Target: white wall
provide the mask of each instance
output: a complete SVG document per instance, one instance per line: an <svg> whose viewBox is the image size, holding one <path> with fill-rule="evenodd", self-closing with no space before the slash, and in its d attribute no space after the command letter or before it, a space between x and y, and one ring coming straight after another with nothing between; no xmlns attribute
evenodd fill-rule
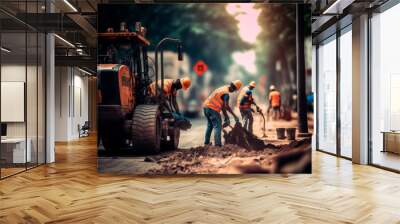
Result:
<svg viewBox="0 0 400 224"><path fill-rule="evenodd" d="M29 140L32 153L32 162L36 162L37 157L40 163L44 162L44 150L45 145L44 138L45 133L44 128L45 123L44 118L44 75L42 72L42 67L38 67L30 65L26 67L25 64L11 63L9 64L2 64L1 68L2 82L12 81L23 82L26 84L26 105L22 109L24 114L26 111L27 119L23 122L7 122L7 137L12 138L25 138L25 134ZM1 110L10 110L10 108L1 108ZM38 152L40 156L36 156ZM1 97L7 97L6 95Z"/></svg>
<svg viewBox="0 0 400 224"><path fill-rule="evenodd" d="M25 70L26 68L24 63L24 65L18 64L6 64L1 66L1 81L16 81L25 82L25 76L26 72ZM14 122L10 123L7 123L7 137L19 137L25 137L25 122ZM1 108L1 110L7 110L7 108Z"/></svg>
<svg viewBox="0 0 400 224"><path fill-rule="evenodd" d="M78 69L70 67L56 67L56 75L55 108L55 141L68 141L79 138L78 124L83 125L85 121L88 121L88 78L81 72Z"/></svg>
<svg viewBox="0 0 400 224"><path fill-rule="evenodd" d="M26 73L26 69L25 64L22 65L18 64L5 64L1 66L1 81L13 81L24 82L26 83L25 77ZM12 123L7 123L7 136L10 137L25 137L25 122L10 122ZM32 96L36 96L36 91L33 93L27 93L28 97ZM28 72L34 68L32 66L28 66ZM1 108L1 110L7 110L7 108ZM31 120L29 116L27 120Z"/></svg>
<svg viewBox="0 0 400 224"><path fill-rule="evenodd" d="M68 96L69 90L70 78L69 69L66 67L55 67L55 87L56 85L55 92L55 141L64 141L68 140L69 127L68 123L69 111L69 94Z"/></svg>

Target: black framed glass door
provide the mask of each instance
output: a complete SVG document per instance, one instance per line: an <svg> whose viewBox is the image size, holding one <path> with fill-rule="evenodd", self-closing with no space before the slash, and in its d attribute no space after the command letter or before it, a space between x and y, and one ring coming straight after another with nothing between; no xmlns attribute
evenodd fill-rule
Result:
<svg viewBox="0 0 400 224"><path fill-rule="evenodd" d="M378 8L371 14L369 22L370 49L369 53L370 57L370 69L369 86L370 90L369 103L369 140L371 144L369 146L369 160L370 164L395 171L400 172L400 104L398 98L400 91L400 64L398 60L398 53L400 50L400 30L395 28L400 20L400 5L394 1L388 1L387 3Z"/></svg>
<svg viewBox="0 0 400 224"><path fill-rule="evenodd" d="M45 62L46 58L45 47L46 42L45 38L45 34L36 29L25 22L27 13L38 13L43 12L43 6L46 1L3 1L0 5L0 45L1 49L0 66L0 88L1 92L0 103L1 142L0 147L0 179L16 174L45 163ZM15 13L9 13L9 9L14 9Z"/></svg>
<svg viewBox="0 0 400 224"><path fill-rule="evenodd" d="M317 63L317 118L317 135L316 142L317 150L348 159L352 158L352 49L352 29L351 24L339 30L332 35L318 44L316 53Z"/></svg>

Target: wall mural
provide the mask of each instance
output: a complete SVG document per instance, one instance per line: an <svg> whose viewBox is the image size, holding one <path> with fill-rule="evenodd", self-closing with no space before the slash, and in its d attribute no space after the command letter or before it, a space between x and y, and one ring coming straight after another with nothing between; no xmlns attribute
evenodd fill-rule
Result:
<svg viewBox="0 0 400 224"><path fill-rule="evenodd" d="M311 173L311 137L313 122L313 94L311 90L311 10L310 5L245 3L192 3L188 4L144 4L112 5L102 4L98 6L98 166L99 172L156 175L189 174L299 173ZM304 89L298 88L297 77L305 77ZM297 75L297 63L302 76ZM300 31L296 33L296 20L298 25Z"/></svg>

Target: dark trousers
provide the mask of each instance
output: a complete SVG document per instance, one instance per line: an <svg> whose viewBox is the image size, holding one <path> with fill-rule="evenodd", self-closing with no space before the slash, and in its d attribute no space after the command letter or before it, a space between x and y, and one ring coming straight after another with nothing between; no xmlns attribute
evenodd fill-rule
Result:
<svg viewBox="0 0 400 224"><path fill-rule="evenodd" d="M220 113L212 109L208 108L204 108L204 113L207 119L207 127L205 135L205 144L209 144L212 131L214 128L214 136L215 146L222 146L221 138L222 126L222 121Z"/></svg>
<svg viewBox="0 0 400 224"><path fill-rule="evenodd" d="M241 117L242 115L242 120L244 124L244 128L250 132L251 133L253 133L253 121L254 121L251 109L240 109Z"/></svg>

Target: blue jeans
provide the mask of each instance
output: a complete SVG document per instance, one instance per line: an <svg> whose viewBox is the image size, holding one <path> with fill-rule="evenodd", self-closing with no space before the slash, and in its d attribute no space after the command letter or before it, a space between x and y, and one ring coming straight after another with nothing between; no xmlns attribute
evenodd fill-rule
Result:
<svg viewBox="0 0 400 224"><path fill-rule="evenodd" d="M207 127L205 135L205 144L209 144L212 131L214 128L214 136L215 146L222 146L221 139L222 126L222 122L220 114L214 110L209 108L204 108L204 113L207 119Z"/></svg>
<svg viewBox="0 0 400 224"><path fill-rule="evenodd" d="M254 120L251 109L241 109L240 111L242 118L242 119L244 123L244 128L251 133L253 133L253 122Z"/></svg>

